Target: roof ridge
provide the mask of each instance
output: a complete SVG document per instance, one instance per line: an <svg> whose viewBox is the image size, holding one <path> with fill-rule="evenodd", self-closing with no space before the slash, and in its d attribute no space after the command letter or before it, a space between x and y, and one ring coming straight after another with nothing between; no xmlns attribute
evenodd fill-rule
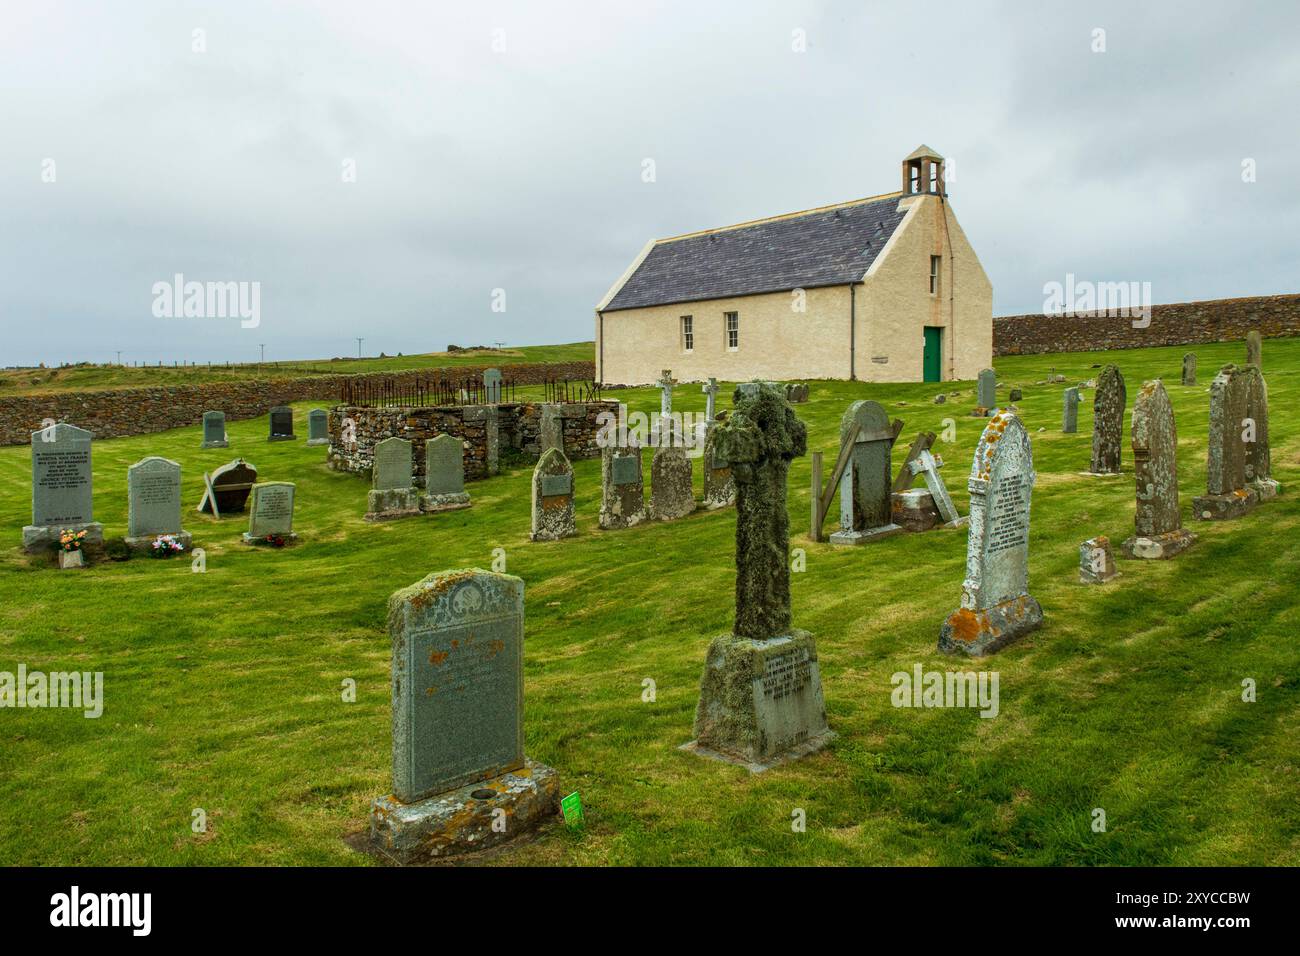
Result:
<svg viewBox="0 0 1300 956"><path fill-rule="evenodd" d="M808 209L751 220L731 225L700 230L675 236L660 238L654 241L655 245L743 228L851 206L866 204L894 198L900 198L904 195L901 189L874 196L825 205Z"/></svg>

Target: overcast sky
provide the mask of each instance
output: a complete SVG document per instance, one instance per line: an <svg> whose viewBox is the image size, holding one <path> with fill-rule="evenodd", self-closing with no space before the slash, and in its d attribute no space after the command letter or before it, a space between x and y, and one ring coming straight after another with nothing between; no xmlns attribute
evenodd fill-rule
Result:
<svg viewBox="0 0 1300 956"><path fill-rule="evenodd" d="M953 159L952 205L994 284L994 314L1040 311L1049 280L1150 281L1155 302L1295 291L1300 230L1297 117L1300 113L1300 6L1292 2L1135 4L773 2L317 3L5 0L0 19L0 365L89 361L255 360L263 342L268 360L356 354L359 335L366 354L443 350L447 345L556 343L593 338L593 307L648 239L897 190L900 159L922 142ZM260 326L244 329L237 318L156 318L153 286L180 273L188 280L260 282ZM505 312L492 311L495 289L505 290ZM1242 182L1248 158L1257 181Z"/></svg>

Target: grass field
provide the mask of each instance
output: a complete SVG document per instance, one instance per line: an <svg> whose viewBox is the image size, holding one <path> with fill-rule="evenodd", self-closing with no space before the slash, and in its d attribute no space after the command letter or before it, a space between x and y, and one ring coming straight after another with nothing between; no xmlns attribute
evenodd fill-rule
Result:
<svg viewBox="0 0 1300 956"><path fill-rule="evenodd" d="M354 374L428 368L535 363L593 361L594 348L592 341L558 345L530 346L454 353L435 353L377 358L318 360L257 364L173 366L81 365L51 368L0 369L0 396L142 387L169 386L263 378L293 378L329 374Z"/></svg>
<svg viewBox="0 0 1300 956"><path fill-rule="evenodd" d="M377 525L365 524L366 482L326 470L325 449L265 442L266 419L230 423L230 449L200 451L200 427L95 443L96 514L110 536L125 534L127 465L152 453L182 462L187 529L207 552L207 574L191 574L189 560L110 562L67 574L29 561L16 546L30 514L28 447L0 448L0 591L0 669L104 671L106 708L98 721L69 710L0 710L0 864L370 864L343 842L363 826L370 800L390 788L389 642L384 626L387 595L435 570L489 565L496 546L526 583L526 731L528 755L558 769L565 792L580 790L588 819L584 833L556 826L485 861L494 864L1300 864L1300 431L1300 339L1265 342L1274 470L1284 494L1235 523L1192 522L1191 496L1204 490L1209 383L1217 366L1245 355L1242 343L1198 347L1201 384L1179 385L1182 348L1010 358L997 362L1001 389L1019 384L1038 474L1032 510L1030 589L1047 614L1043 629L984 662L955 661L935 651L940 624L960 599L966 532L937 530L846 551L807 542L809 459L795 461L789 484L794 546L807 548L807 571L793 575L794 624L816 635L830 723L840 736L820 754L760 775L686 754L706 645L732 621L734 510L613 533L598 530L599 462L576 463L579 537L556 543L529 543L529 468L471 484L471 510ZM1074 385L1106 359L1121 365L1131 402L1143 379L1163 377L1178 415L1182 512L1199 541L1173 562L1121 562L1122 578L1101 587L1077 584L1078 543L1104 533L1117 544L1133 530L1134 496L1126 414L1123 478L1088 478L1092 392L1081 403L1078 434L1060 434L1061 386L1036 385L1053 365ZM814 447L834 455L839 418L852 399L873 398L907 423L893 465L917 431L955 422L955 442L940 446L948 488L965 514L967 469L983 423L964 415L974 403L974 383L952 383L948 405L932 405L937 386L813 382L811 402L798 407ZM245 516L219 521L195 514L203 472L238 455L253 461L263 479L297 481L299 547L274 552L240 545ZM920 663L926 670L998 670L1001 711L894 709L890 676ZM657 390L617 392L634 409L657 410ZM674 408L703 410L699 385L679 387ZM207 812L208 833L191 833L193 809ZM1242 679L1257 681L1258 702L1242 702ZM1093 808L1106 810L1107 832L1092 832ZM341 700L344 679L356 679L356 703ZM806 811L807 832L791 832L795 810ZM657 700L643 703L643 679L656 681Z"/></svg>

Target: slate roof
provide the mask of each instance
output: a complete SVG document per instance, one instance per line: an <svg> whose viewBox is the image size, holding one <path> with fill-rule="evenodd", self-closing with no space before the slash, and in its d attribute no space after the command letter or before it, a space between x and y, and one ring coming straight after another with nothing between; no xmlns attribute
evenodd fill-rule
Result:
<svg viewBox="0 0 1300 956"><path fill-rule="evenodd" d="M603 311L613 311L760 293L846 284L861 280L906 214L897 209L902 194L896 193L881 197L657 242Z"/></svg>

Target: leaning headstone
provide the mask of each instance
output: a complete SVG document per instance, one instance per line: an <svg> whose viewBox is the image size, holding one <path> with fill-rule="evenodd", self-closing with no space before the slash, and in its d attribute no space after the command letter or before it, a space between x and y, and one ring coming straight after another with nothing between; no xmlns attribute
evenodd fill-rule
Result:
<svg viewBox="0 0 1300 956"><path fill-rule="evenodd" d="M910 466L921 452L932 448L936 435L932 432L920 432L911 444L892 486L893 492L898 493L912 488L916 476Z"/></svg>
<svg viewBox="0 0 1300 956"><path fill-rule="evenodd" d="M392 793L376 799L370 807L368 849L388 862L407 865L491 847L521 835L559 810L559 781L554 769L527 759L524 749L524 584L521 578L472 568L435 573L389 597L388 627L392 645Z"/></svg>
<svg viewBox="0 0 1300 956"><path fill-rule="evenodd" d="M996 406L996 374L993 368L986 368L979 373L977 384L977 407L972 411L972 415L979 417L987 417Z"/></svg>
<svg viewBox="0 0 1300 956"><path fill-rule="evenodd" d="M736 561L736 611L733 632L714 638L708 649L695 719L695 738L686 748L702 755L744 765L754 772L817 750L834 736L828 729L815 640L810 633L792 627L788 541L787 479L790 460L806 453L806 430L778 387L756 382L737 387L734 411L718 427L717 452L731 463L737 484Z"/></svg>
<svg viewBox="0 0 1300 956"><path fill-rule="evenodd" d="M1077 423L1079 399L1079 392L1077 388L1069 388L1063 392L1063 409L1062 432L1068 434L1077 433Z"/></svg>
<svg viewBox="0 0 1300 956"><path fill-rule="evenodd" d="M58 544L62 531L85 532L84 544L101 544L103 540L102 525L93 519L92 433L67 423L57 423L31 434L32 488L32 524L22 529L23 548L29 552L38 552Z"/></svg>
<svg viewBox="0 0 1300 956"><path fill-rule="evenodd" d="M228 514L243 512L252 488L257 480L257 468L242 459L237 459L218 468L210 475L204 474L205 490L197 511L219 517Z"/></svg>
<svg viewBox="0 0 1300 956"><path fill-rule="evenodd" d="M484 370L482 377L484 389L484 404L499 404L501 400L501 393L502 373L497 367Z"/></svg>
<svg viewBox="0 0 1300 956"><path fill-rule="evenodd" d="M541 406L539 434L540 455L552 449L564 452L565 448L564 444L562 408L559 404L548 403Z"/></svg>
<svg viewBox="0 0 1300 956"><path fill-rule="evenodd" d="M730 464L721 458L717 449L717 424L715 421L707 430L703 453L703 473L704 487L703 506L710 511L734 505L736 498L736 483Z"/></svg>
<svg viewBox="0 0 1300 956"><path fill-rule="evenodd" d="M831 544L845 546L858 545L902 533L903 529L891 521L891 453L894 434L889 418L882 406L873 401L858 401L851 404L842 417L840 429L841 449L849 442L855 425L857 430L849 460L840 483L840 529L829 537Z"/></svg>
<svg viewBox="0 0 1300 956"><path fill-rule="evenodd" d="M1259 330L1251 330L1246 337L1246 365L1252 365L1262 369L1262 339Z"/></svg>
<svg viewBox="0 0 1300 956"><path fill-rule="evenodd" d="M307 446L329 445L328 420L328 413L323 409L316 408L308 412L308 435Z"/></svg>
<svg viewBox="0 0 1300 956"><path fill-rule="evenodd" d="M675 520L693 512L697 508L693 490L693 464L685 448L679 445L668 445L660 444L655 450L652 457L651 490L649 514L652 519L660 521Z"/></svg>
<svg viewBox="0 0 1300 956"><path fill-rule="evenodd" d="M187 551L191 545L191 535L182 529L181 514L181 467L179 463L162 457L152 456L139 461L128 469L128 533L124 543L134 550L150 551L158 536L171 535Z"/></svg>
<svg viewBox="0 0 1300 956"><path fill-rule="evenodd" d="M1107 365L1098 376L1094 402L1094 418L1092 444L1092 455L1089 473L1096 475L1120 474L1121 469L1121 446L1124 414L1126 406L1126 388L1122 373L1115 365Z"/></svg>
<svg viewBox="0 0 1300 956"><path fill-rule="evenodd" d="M1123 553L1130 558L1165 559L1182 552L1194 542L1195 536L1182 527L1176 463L1177 440L1174 413L1166 391L1159 380L1144 383L1134 403L1130 429L1133 449L1136 486L1135 535L1122 543Z"/></svg>
<svg viewBox="0 0 1300 956"><path fill-rule="evenodd" d="M365 520L377 521L417 515L421 510L420 492L413 485L414 464L412 442L393 435L377 443L374 448L372 472L372 488L368 494L368 507Z"/></svg>
<svg viewBox="0 0 1300 956"><path fill-rule="evenodd" d="M1105 583L1119 576L1110 546L1109 538L1105 536L1098 536L1080 544L1080 556L1079 579L1080 583L1089 584Z"/></svg>
<svg viewBox="0 0 1300 956"><path fill-rule="evenodd" d="M956 528L964 526L967 519L959 515L939 471L942 461L934 456L930 450L924 449L919 452L917 456L908 466L914 475L920 475L923 479L939 513L947 527Z"/></svg>
<svg viewBox="0 0 1300 956"><path fill-rule="evenodd" d="M1258 366L1249 366L1242 372L1246 377L1246 412L1242 427L1242 439L1245 444L1244 457L1244 469L1247 485L1257 492L1261 501L1274 499L1281 490L1278 482L1271 477L1271 455L1269 439L1269 421L1266 384Z"/></svg>
<svg viewBox="0 0 1300 956"><path fill-rule="evenodd" d="M1185 386L1193 386L1196 384L1197 362L1196 354L1188 352L1184 355L1183 359L1181 384Z"/></svg>
<svg viewBox="0 0 1300 956"><path fill-rule="evenodd" d="M558 448L550 448L542 455L533 471L531 497L531 524L530 541L547 541L558 540L576 534L573 469L566 456Z"/></svg>
<svg viewBox="0 0 1300 956"><path fill-rule="evenodd" d="M716 397L718 390L718 384L716 378L710 377L705 385L702 386L702 390L706 397L706 423L713 423L716 419Z"/></svg>
<svg viewBox="0 0 1300 956"><path fill-rule="evenodd" d="M1193 514L1201 520L1222 520L1242 517L1258 503L1259 492L1247 484L1245 471L1246 449L1242 439L1243 421L1247 418L1248 398L1248 383L1245 370L1231 364L1223 367L1213 380L1211 390L1206 494L1193 498Z"/></svg>
<svg viewBox="0 0 1300 956"><path fill-rule="evenodd" d="M294 425L292 408L286 406L278 406L270 409L270 430L268 442L296 440L296 436L293 430Z"/></svg>
<svg viewBox="0 0 1300 956"><path fill-rule="evenodd" d="M462 439L446 433L425 441L425 494L420 500L420 510L427 512L438 512L468 508L471 504L470 497L464 487L464 445Z"/></svg>
<svg viewBox="0 0 1300 956"><path fill-rule="evenodd" d="M1039 627L1043 618L1041 605L1028 592L1028 549L1031 496L1035 477L1029 436L1018 416L1004 410L993 417L984 430L974 456L969 482L970 504L967 562L960 607L951 614L942 627L938 645L940 651L978 656L988 655Z"/></svg>
<svg viewBox="0 0 1300 956"><path fill-rule="evenodd" d="M641 523L647 516L644 498L644 485L641 449L635 438L629 436L626 447L618 447L612 444L602 449L602 502L599 514L599 527L608 530L628 528Z"/></svg>
<svg viewBox="0 0 1300 956"><path fill-rule="evenodd" d="M206 411L203 415L203 433L202 448L221 448L228 447L228 440L226 432L224 411Z"/></svg>
<svg viewBox="0 0 1300 956"><path fill-rule="evenodd" d="M267 482L253 485L249 506L250 523L248 531L243 534L244 543L261 544L273 538L287 543L296 539L293 529L293 516L295 496L295 485L290 482Z"/></svg>

